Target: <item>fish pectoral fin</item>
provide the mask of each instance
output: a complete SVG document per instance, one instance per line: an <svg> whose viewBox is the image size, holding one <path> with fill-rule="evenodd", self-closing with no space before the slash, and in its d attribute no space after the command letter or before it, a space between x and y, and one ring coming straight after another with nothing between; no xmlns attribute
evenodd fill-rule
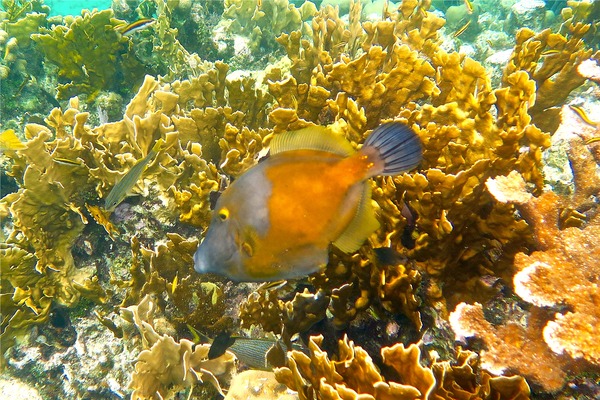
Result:
<svg viewBox="0 0 600 400"><path fill-rule="evenodd" d="M282 133L274 136L270 144L270 151L271 155L287 151L298 150L311 150L320 151L347 156L355 152L348 141L344 138L331 132L331 130L322 126L312 126L300 130Z"/></svg>
<svg viewBox="0 0 600 400"><path fill-rule="evenodd" d="M359 249L365 241L374 231L378 229L380 225L375 217L375 213L371 201L371 187L368 181L366 182L360 202L355 216L345 230L338 239L333 242L333 245L346 253L350 253Z"/></svg>

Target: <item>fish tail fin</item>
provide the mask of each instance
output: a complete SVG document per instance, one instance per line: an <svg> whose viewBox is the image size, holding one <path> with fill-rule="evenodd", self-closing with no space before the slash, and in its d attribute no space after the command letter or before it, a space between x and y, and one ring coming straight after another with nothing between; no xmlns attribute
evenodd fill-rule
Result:
<svg viewBox="0 0 600 400"><path fill-rule="evenodd" d="M398 122L392 122L383 124L377 127L366 140L360 152L368 157L374 166L368 172L369 176L383 175L392 176L408 171L416 167L422 159L422 147L420 139L414 131L406 125Z"/></svg>

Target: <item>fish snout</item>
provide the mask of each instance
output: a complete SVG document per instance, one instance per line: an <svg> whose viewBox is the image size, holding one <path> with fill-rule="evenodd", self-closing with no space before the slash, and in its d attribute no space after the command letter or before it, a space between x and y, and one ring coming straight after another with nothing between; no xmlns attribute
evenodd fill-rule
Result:
<svg viewBox="0 0 600 400"><path fill-rule="evenodd" d="M206 236L199 246L194 256L194 269L199 273L215 273L221 275L228 275L228 272L237 268L241 262L239 258L239 251L234 238L229 231L224 225L210 227Z"/></svg>
<svg viewBox="0 0 600 400"><path fill-rule="evenodd" d="M194 255L194 268L196 272L201 273L206 273L210 272L210 263L208 259L208 255L205 249L206 246L203 246L203 243L201 243L196 251Z"/></svg>

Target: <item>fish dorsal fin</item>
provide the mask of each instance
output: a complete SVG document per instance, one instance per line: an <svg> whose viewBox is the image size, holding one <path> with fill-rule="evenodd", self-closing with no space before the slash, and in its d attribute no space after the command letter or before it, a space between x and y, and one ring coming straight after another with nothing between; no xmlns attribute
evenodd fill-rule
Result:
<svg viewBox="0 0 600 400"><path fill-rule="evenodd" d="M371 187L369 182L365 182L362 196L355 216L345 230L337 240L332 243L345 253L350 253L359 249L365 241L380 225L375 217L375 213L371 201Z"/></svg>
<svg viewBox="0 0 600 400"><path fill-rule="evenodd" d="M299 130L282 133L274 136L270 144L270 151L271 155L293 150L313 150L326 152L346 156L355 152L351 145L346 139L331 132L331 130L322 126L312 126Z"/></svg>

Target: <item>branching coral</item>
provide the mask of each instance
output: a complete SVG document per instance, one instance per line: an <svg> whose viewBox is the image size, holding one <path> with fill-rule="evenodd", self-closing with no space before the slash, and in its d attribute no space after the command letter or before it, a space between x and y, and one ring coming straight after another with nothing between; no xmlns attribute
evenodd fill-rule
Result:
<svg viewBox="0 0 600 400"><path fill-rule="evenodd" d="M145 64L147 73L164 76L167 81L171 81L175 79L190 78L200 75L211 68L211 64L203 60L198 54L187 51L180 41L182 35L175 25L183 29L176 21L179 13L185 13L184 21L188 22L197 17L190 13L191 2L176 2L161 0L155 0L150 2L140 2L136 10L137 18L155 18L156 23L147 31L137 33L132 39L131 52ZM128 10L134 3L123 6Z"/></svg>
<svg viewBox="0 0 600 400"><path fill-rule="evenodd" d="M553 33L548 29L536 34L528 29L521 29L516 36L516 45L504 75L504 85L509 84L506 80L514 73L518 71L526 71L535 82L536 86L536 93L535 102L529 111L534 118L534 122L544 129L552 132L556 130L559 121L557 117L560 109L555 106L563 104L570 92L584 83L586 78L576 73L576 69L581 62L590 58L600 59L600 53L586 47L582 39L590 29L590 25L578 22L565 24L569 32L564 35Z"/></svg>
<svg viewBox="0 0 600 400"><path fill-rule="evenodd" d="M490 178L514 175L537 196L542 190L541 151L549 145L549 137L533 124L531 114L546 107L550 91L557 90L563 98L574 87L565 74L586 54L579 42L544 34L530 36L524 31L501 88L492 90L488 75L477 61L439 48L438 32L445 21L429 11L430 0L405 0L382 21L360 23L361 4L353 2L347 23L333 7L323 7L307 25L299 22L315 11L308 4L298 21L298 11L281 2L263 3L269 12L252 3L253 24L294 22L277 40L288 54L289 71L282 63L267 69L264 82L251 78L233 79L226 63L205 64L183 50L170 26L167 4L161 0L156 26L160 52L175 60L191 77L166 83L147 76L122 119L93 128L74 98L67 109L54 109L46 119L47 126L26 125L27 149L8 155L19 190L3 199L3 216L13 217L13 232L1 250L9 263L2 271L2 345L11 345L13 334L23 332L29 324L43 322L53 300L71 305L82 295L100 298L102 293L92 271L75 269L71 249L84 230L102 225L113 238L131 240L132 258L129 271L107 271L124 307L139 302L145 294L155 294L158 306L175 322L216 331L229 326L222 295L225 286L194 274L192 256L198 242L181 222L203 230L209 222L210 193L218 191L255 164L273 135L311 125L328 125L358 148L374 127L390 119L408 123L422 138L424 154L420 172L371 180L373 198L381 227L354 255L333 251L328 267L308 279L311 287L285 302L277 291L264 290L252 295L241 310L242 326L261 325L264 330L281 333L285 341L327 317L328 307L335 328L344 329L365 309L407 315L418 330L422 327L420 300L439 306L442 317L446 307L465 300L484 301L492 291L478 284L484 275L512 279L515 253L520 263L521 292L539 293L536 279L548 270L539 266L546 256L521 253L541 239L534 220L515 217L521 206L501 200L486 182ZM527 398L529 389L520 377L494 378L479 369L473 353L459 352L456 364L435 361L422 368L418 347L397 345L383 349L381 372L364 350L345 339L334 362L323 352L321 339L310 340L310 355L292 351L288 369L278 370L279 378L304 397L343 398L425 398ZM93 98L98 88L111 85L115 70L110 54L130 54L126 41L115 33L110 13L91 13L33 39L50 53L62 50L56 62L65 76ZM145 397L169 393L169 383L193 385L206 360L204 348L160 334L146 327L141 329L148 346L136 365L135 396ZM159 243L149 247L145 238L124 235L113 227L125 223L119 208L110 222L98 209L110 191L140 159L145 158L159 139L165 143L132 187L164 230L155 229ZM595 363L599 357L589 341L575 344L569 338L583 329L571 322L574 317L597 323L591 305L569 293L551 296L552 307L561 301L571 307L546 323L553 348ZM73 66L61 58L67 55L77 61L88 48L87 43L75 51L64 37L96 27L103 55L94 62L111 62L111 68L98 72L97 65ZM550 79L559 59L548 57L540 70L533 66L545 47L560 50L566 68L558 81ZM547 256L567 258L569 242L548 238ZM490 335L505 332L486 323L476 314L473 326ZM374 248L385 247L397 256L390 262L380 261ZM562 220L584 225L578 214L587 210L572 209ZM403 247L402 231L410 224L414 248ZM513 352L532 331L532 327L514 335ZM240 12L251 3L232 2L229 13ZM571 241L590 228L571 227ZM416 295L424 275L428 286L422 296ZM591 266L580 279L593 279ZM174 226L181 234L163 232ZM550 361L555 355L542 346ZM581 27L569 34L578 38ZM64 96L74 86L62 87ZM496 354L489 348L483 358ZM527 224L533 224L533 238Z"/></svg>
<svg viewBox="0 0 600 400"><path fill-rule="evenodd" d="M253 155L261 146L264 131L249 129L264 122L264 111L257 108L267 100L255 90L225 80L226 66L219 64L207 73L199 76L196 81L177 82L160 88L155 79L148 78L128 106L122 120L105 124L93 129L87 125L88 113L80 112L77 99L71 99L68 110L54 109L46 120L48 126L29 124L25 127L26 149L8 154L12 164L11 174L16 180L20 189L2 199L3 216L12 218L13 226L6 248L16 248L26 262L3 263L2 293L3 309L2 341L7 346L13 342L13 334L24 331L28 325L45 321L52 301L73 306L82 294L100 302L104 296L97 280L91 280L94 270L75 267L71 249L86 227L98 222L115 238L119 233L98 208L98 204L127 170L145 156L158 138L165 140L165 146L148 166L139 182L132 188L132 192L147 194L151 188L158 193L158 199L168 206L163 209L162 217L175 223L177 219L205 227L209 218L209 192L218 190L220 178L216 167L202 158L202 138L224 139L222 145L225 155L236 148L240 157L230 156L229 168L235 169L238 162L248 164L254 162ZM196 240L188 242L174 234L165 248L159 246L155 256L146 250L146 261L139 261L129 283L138 291L148 284L147 292L158 291L163 294L176 278L180 279L176 289L169 291L175 298L184 299L192 291L200 293L201 303L212 307L212 290L197 279L188 280L193 263L191 257L196 245ZM204 102L196 107L188 102L195 96L193 82L203 88ZM233 100L242 98L238 92L244 91L249 102L236 102L235 113L229 106L225 94ZM212 324L196 313L190 313L187 322L198 321ZM182 255L176 260L163 258L166 253ZM225 130L240 129L237 134L225 137ZM160 265L163 276L156 272ZM138 293L130 299L136 302ZM183 308L189 311L190 303Z"/></svg>
<svg viewBox="0 0 600 400"><path fill-rule="evenodd" d="M2 27L0 30L0 46L3 56L0 62L0 76L3 80L9 77L9 73L19 70L23 71L28 62L34 61L30 59L25 60L22 52L29 47L31 41L29 36L33 33L37 33L39 29L47 24L47 13L31 12L17 19L11 19L10 12L0 12L0 19Z"/></svg>
<svg viewBox="0 0 600 400"><path fill-rule="evenodd" d="M292 301L284 302L278 299L274 290L262 290L251 293L246 302L240 307L241 327L248 329L253 324L260 325L266 331L281 334L285 343L290 345L292 336L298 333L307 331L311 326L325 318L325 311L330 298L322 291L312 294L305 289L303 293L296 293Z"/></svg>
<svg viewBox="0 0 600 400"><path fill-rule="evenodd" d="M54 162L52 156L58 157L63 151L74 151L73 142L57 132L52 155L46 149L46 141L50 136L50 132L46 127L29 125L27 134L34 138L27 143L27 148L20 151L13 171L21 187L19 191L8 195L2 199L3 207L12 218L13 230L6 242L7 247L2 251L12 255L2 262L2 291L4 299L2 341L4 345L14 341L14 329L23 329L29 324L47 321L51 303L56 302L70 306L78 301L81 293L80 288L91 294L96 292L95 299L101 301L104 296L97 282L90 281L91 271L76 268L71 251L72 246L88 221L80 207L73 202L79 190L86 190L86 176L77 170L71 175L74 179L66 181L61 178L68 174L68 167ZM6 302L12 293L12 304Z"/></svg>
<svg viewBox="0 0 600 400"><path fill-rule="evenodd" d="M417 264L385 269L383 275L375 268L376 258L369 249L362 250L359 256L343 257L342 268L334 258L325 272L325 279L314 278L318 287L337 287L353 281L352 296L346 287L343 294L350 304L337 310L367 305L376 293L381 293L380 282L390 282L405 274L412 275L401 297L411 298L411 286L418 282L414 269L425 271L434 277L429 288L430 300L441 299L445 293L436 285L443 283L451 303L460 295L477 296L471 289L482 274L493 274L510 277L512 256L529 242L526 223L515 220L513 206L495 203L483 187L486 179L515 169L540 190L543 185L541 171L541 151L549 145L549 137L532 124L528 113L535 97L535 84L525 72L518 71L506 77L506 87L492 91L489 78L481 64L466 57L440 49L436 33L445 21L428 12L429 1L412 2L404 1L389 20L363 24L366 34L357 29L360 9L351 9L350 23L341 22L332 8L324 8L313 19L312 40L303 39L298 31L282 35L278 40L285 47L292 64L289 77L274 69L269 76L269 89L278 104L270 115L275 131L296 129L312 123L329 124L356 144L362 142L368 128L390 118L404 119L419 133L425 146L421 173L376 180L373 187L373 199L379 204L381 229L370 240L372 247L386 246L417 260ZM407 221L401 212L406 203L416 213L416 248L407 251L401 244L400 235ZM414 313L415 303L408 301L402 312ZM391 298L397 301L400 294L396 292Z"/></svg>
<svg viewBox="0 0 600 400"><path fill-rule="evenodd" d="M380 371L366 351L345 337L340 340L336 358L330 358L322 348L323 336L312 336L309 341L309 355L296 351L289 352L289 367L275 369L277 380L298 391L300 399L425 399L429 398L446 399L472 398L477 399L529 399L529 387L523 378L492 377L478 370L475 353L459 351L457 365L434 360L431 367L424 367L420 365L421 351L415 343L405 348L402 344L382 348L381 353L387 374ZM481 384L477 383L478 374L482 375ZM394 380L387 379L385 375L394 375Z"/></svg>
<svg viewBox="0 0 600 400"><path fill-rule="evenodd" d="M136 238L132 238L132 247L133 257L130 269L130 279L119 284L128 288L127 293L122 303L124 305L136 304L144 296L152 295L157 296L159 307L165 308L165 298L169 298L169 304L175 307L175 311L171 318L174 323L187 324L197 329L208 330L218 332L226 328L230 321L225 315L226 304L220 285L202 280L200 276L192 272L193 266L193 254L197 247L197 239L186 240L177 234L168 234L166 243L158 245L155 250L143 248Z"/></svg>
<svg viewBox="0 0 600 400"><path fill-rule="evenodd" d="M267 1L263 3L250 0L226 0L225 5L224 18L221 22L224 28L232 33L243 34L249 37L249 46L252 51L268 51L274 48L275 42L268 40L284 32L289 32L301 28L302 24L316 13L316 6L310 1L304 2L298 9L287 0L277 0Z"/></svg>
<svg viewBox="0 0 600 400"><path fill-rule="evenodd" d="M561 15L565 22L562 28L563 30L565 26L573 25L578 22L585 24L590 24L590 28L586 35L583 38L590 48L598 47L599 41L597 33L600 28L600 21L597 19L600 14L600 6L597 2L577 1L571 1L567 3L567 7L561 8Z"/></svg>

